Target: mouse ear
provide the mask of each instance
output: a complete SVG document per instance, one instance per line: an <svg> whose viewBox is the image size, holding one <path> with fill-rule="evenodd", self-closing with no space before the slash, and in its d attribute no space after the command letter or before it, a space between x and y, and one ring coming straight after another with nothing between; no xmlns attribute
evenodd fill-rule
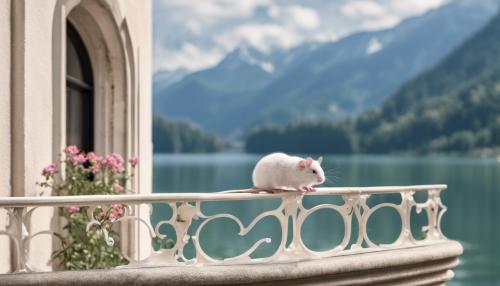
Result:
<svg viewBox="0 0 500 286"><path fill-rule="evenodd" d="M318 164L322 165L321 164L323 160L323 158L321 155L317 160Z"/></svg>
<svg viewBox="0 0 500 286"><path fill-rule="evenodd" d="M311 157L307 157L306 160L306 164L309 168L312 164L313 160Z"/></svg>
<svg viewBox="0 0 500 286"><path fill-rule="evenodd" d="M306 161L305 160L301 160L298 162L298 166L300 169L304 169L306 165Z"/></svg>

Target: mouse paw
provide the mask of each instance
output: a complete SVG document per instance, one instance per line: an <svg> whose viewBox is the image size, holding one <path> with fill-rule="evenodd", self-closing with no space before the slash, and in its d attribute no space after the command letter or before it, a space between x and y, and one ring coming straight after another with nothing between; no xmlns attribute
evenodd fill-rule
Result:
<svg viewBox="0 0 500 286"><path fill-rule="evenodd" d="M315 191L317 190L312 187L306 186L304 186L302 187L298 190L302 193L317 192Z"/></svg>
<svg viewBox="0 0 500 286"><path fill-rule="evenodd" d="M306 187L307 192L316 192L316 189L312 187Z"/></svg>

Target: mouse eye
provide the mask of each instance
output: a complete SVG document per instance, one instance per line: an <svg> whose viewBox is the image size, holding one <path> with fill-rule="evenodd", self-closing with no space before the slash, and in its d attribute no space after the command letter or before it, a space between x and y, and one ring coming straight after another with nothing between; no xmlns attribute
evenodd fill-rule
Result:
<svg viewBox="0 0 500 286"><path fill-rule="evenodd" d="M312 170L313 174L316 174L317 173L316 170Z"/></svg>

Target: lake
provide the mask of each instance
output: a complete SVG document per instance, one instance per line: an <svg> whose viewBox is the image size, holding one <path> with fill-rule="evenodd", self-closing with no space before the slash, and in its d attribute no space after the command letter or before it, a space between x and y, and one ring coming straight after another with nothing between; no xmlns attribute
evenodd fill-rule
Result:
<svg viewBox="0 0 500 286"><path fill-rule="evenodd" d="M464 247L464 253L454 279L449 285L498 285L500 281L500 197L498 189L500 185L500 163L490 158L451 157L441 156L418 157L404 156L372 156L359 155L355 156L326 156L324 162L324 170L333 169L330 179L324 186L364 186L430 184L446 183L449 188L442 193L442 199L448 210L442 221L443 231L447 237L460 241ZM255 155L241 154L194 154L176 155L154 155L154 193L214 192L231 189L247 188L251 186L251 173L254 165L260 157ZM276 221L266 219L244 238L238 237L238 229L234 223L222 220L206 226L205 230L200 234L205 242L202 246L211 255L218 257L226 257L239 254L261 237L271 237L275 243L279 238ZM304 227L306 245L315 250L327 249L340 241L343 229L339 216L331 212L320 212L308 221ZM205 213L227 212L237 215L246 225L260 212L276 208L278 204L277 200L230 203L209 203L202 208ZM374 223L368 225L368 232L374 241L385 243L393 241L399 228L400 220L388 208L386 212L382 209L380 214L374 217ZM168 218L168 210L155 206L152 221L158 221L159 217ZM263 256L272 251L276 243L260 246L254 257ZM416 225L412 225L412 232L418 237L423 218L416 218ZM308 198L305 204L313 205L320 203ZM188 254L193 252L192 245L185 250ZM167 229L163 231L171 235L172 231ZM334 228L337 222L341 227ZM388 197L389 202L395 198Z"/></svg>

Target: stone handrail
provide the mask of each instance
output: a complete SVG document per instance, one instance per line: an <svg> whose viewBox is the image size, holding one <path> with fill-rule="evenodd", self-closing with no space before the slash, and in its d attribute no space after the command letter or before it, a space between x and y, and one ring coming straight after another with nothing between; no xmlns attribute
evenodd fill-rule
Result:
<svg viewBox="0 0 500 286"><path fill-rule="evenodd" d="M168 266L254 264L318 259L335 256L413 247L438 243L446 239L439 225L446 208L440 200L440 192L446 189L447 185L420 185L413 186L319 188L313 193L302 193L287 191L275 194L265 193L248 193L240 191L217 193L153 194L142 195L138 194L105 196L14 197L0 198L0 209L6 210L9 218L9 228L0 231L0 235L7 235L13 242L17 264L13 272L38 271L29 265L29 243L33 237L44 234L54 235L54 230L47 230L30 233L28 225L34 210L39 207L59 207L74 206L87 207L87 214L90 222L87 228L98 225L99 221L95 218L94 209L108 207L113 204L121 204L125 206L125 214L116 220L115 224L126 221L132 221L147 228L149 239L139 241L150 245L153 238L166 239L165 234L160 233L160 226L170 225L177 236L171 248L162 248L153 251L145 258L125 257L130 261L130 266L139 267L146 265ZM200 233L208 223L220 219L228 219L239 225L239 236L245 236L266 217L274 217L279 221L281 237L278 248L268 256L259 258L251 258L258 246L271 242L271 238L262 238L255 242L250 248L239 255L222 259L211 256L205 252L200 241ZM325 209L335 211L341 216L344 225L342 241L338 245L323 251L316 251L308 248L302 239L301 228L306 219L315 212ZM201 206L206 202L224 201L264 200L279 199L281 203L275 208L258 214L247 226L237 216L227 213L205 214ZM396 241L390 244L378 244L372 241L367 232L367 223L373 213L382 208L391 208L397 211L401 219L401 231ZM147 205L152 212L152 204L166 204L173 210L171 215L152 226L148 218L138 213L139 206ZM422 227L426 237L418 240L412 235L410 218L414 207L418 214L424 209L427 215L427 226ZM342 198L342 204L325 203L306 208L302 203L304 196L328 196ZM371 206L366 202L369 197L385 194L400 194L400 203L384 202ZM193 243L195 254L191 259L185 257L185 245ZM427 193L426 201L416 202L413 195L417 192ZM102 236L110 246L115 242L103 231ZM353 228L354 219L359 227ZM354 243L350 243L352 237L356 238ZM289 239L289 229L293 233ZM194 224L195 219L200 222Z"/></svg>

